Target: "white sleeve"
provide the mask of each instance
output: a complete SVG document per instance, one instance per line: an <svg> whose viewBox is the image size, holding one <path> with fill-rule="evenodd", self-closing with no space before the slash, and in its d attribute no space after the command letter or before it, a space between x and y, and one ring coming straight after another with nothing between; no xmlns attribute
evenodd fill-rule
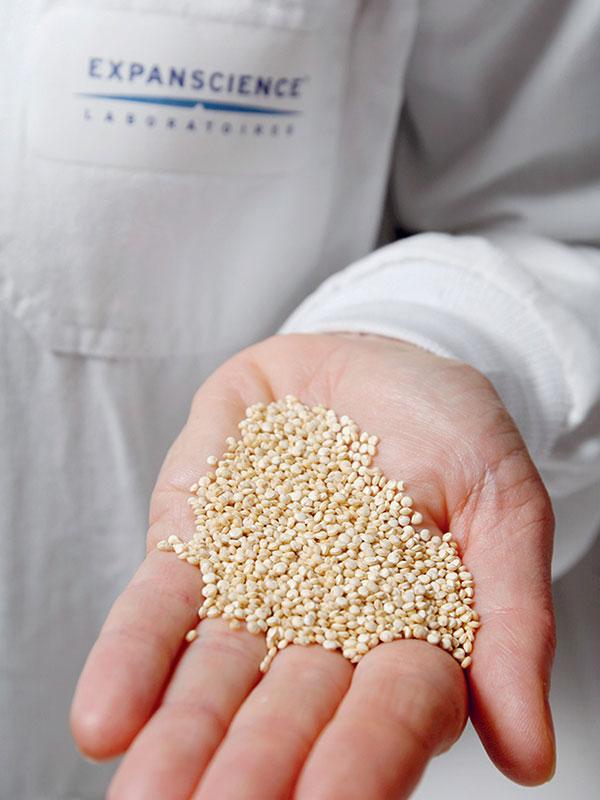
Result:
<svg viewBox="0 0 600 800"><path fill-rule="evenodd" d="M409 341L440 355L455 358L473 366L491 380L521 432L553 498L559 528L569 526L569 531L559 537L554 562L555 575L566 571L589 546L600 523L600 343L600 250L570 246L541 237L492 230L475 235L419 234L384 247L330 278L291 315L282 332L355 331L375 333ZM575 520L571 511L576 504L580 512Z"/></svg>

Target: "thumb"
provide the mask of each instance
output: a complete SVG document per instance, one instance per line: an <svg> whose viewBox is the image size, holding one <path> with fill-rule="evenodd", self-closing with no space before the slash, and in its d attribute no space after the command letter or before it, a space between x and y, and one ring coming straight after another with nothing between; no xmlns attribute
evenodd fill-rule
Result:
<svg viewBox="0 0 600 800"><path fill-rule="evenodd" d="M451 518L451 528L464 547L465 562L476 577L477 607L481 621L475 654L470 672L471 714L475 726L490 757L509 778L526 785L536 785L552 778L555 762L555 743L548 696L555 641L550 572L554 520L549 498L523 445L488 463L483 478L471 492L466 506Z"/></svg>

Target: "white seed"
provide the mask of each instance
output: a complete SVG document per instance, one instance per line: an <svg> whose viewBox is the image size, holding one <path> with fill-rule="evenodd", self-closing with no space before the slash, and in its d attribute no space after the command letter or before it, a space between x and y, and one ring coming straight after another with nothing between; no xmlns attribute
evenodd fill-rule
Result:
<svg viewBox="0 0 600 800"><path fill-rule="evenodd" d="M228 437L224 456L207 458L210 470L192 485L189 501L196 533L188 543L173 534L156 546L201 569L203 583L199 619L225 617L232 631L245 626L249 632L267 637L268 651L259 668L265 672L276 655L291 643L306 645L317 643L330 650L339 650L354 664L374 646L400 638L421 639L450 651L463 667L468 665L479 618L472 606L474 594L472 574L463 566L451 533L433 537L428 529L417 530L423 519L401 481L389 481L371 463L378 439L360 431L348 416L339 417L322 406L307 407L290 395L273 403L252 405L239 425L239 439Z"/></svg>

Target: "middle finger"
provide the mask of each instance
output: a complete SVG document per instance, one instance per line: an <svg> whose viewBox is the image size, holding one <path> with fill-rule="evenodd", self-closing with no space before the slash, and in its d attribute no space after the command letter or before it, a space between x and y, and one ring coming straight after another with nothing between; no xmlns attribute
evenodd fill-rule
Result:
<svg viewBox="0 0 600 800"><path fill-rule="evenodd" d="M298 773L314 742L337 708L351 680L352 666L341 654L328 651L321 647L290 646L277 655L269 671L238 712L224 741L207 771L194 800L275 800L290 796Z"/></svg>

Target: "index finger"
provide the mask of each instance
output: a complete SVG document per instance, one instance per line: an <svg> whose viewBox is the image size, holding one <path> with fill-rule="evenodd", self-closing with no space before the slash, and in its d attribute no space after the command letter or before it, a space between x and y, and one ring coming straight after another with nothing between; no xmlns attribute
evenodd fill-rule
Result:
<svg viewBox="0 0 600 800"><path fill-rule="evenodd" d="M222 451L225 438L236 433L238 420L243 417L246 403L237 388L227 365L206 382L196 396L186 425L167 456L154 491L148 540L149 553L123 594L116 601L89 656L79 681L71 710L71 725L74 737L83 752L95 758L109 758L124 752L156 708L174 667L186 633L198 623L197 611L202 599L202 583L199 570L186 563L154 549L156 542L174 533L185 541L194 533L194 522L187 503L190 483L207 471L206 460L209 455ZM266 392L257 377L254 387L252 373L247 373L247 388L254 398L263 396Z"/></svg>
<svg viewBox="0 0 600 800"><path fill-rule="evenodd" d="M112 609L89 656L77 686L71 710L71 726L74 737L82 752L96 759L111 758L123 752L154 710L184 639L184 634L198 623L197 608L202 585L198 571L164 553L155 551L150 553Z"/></svg>

